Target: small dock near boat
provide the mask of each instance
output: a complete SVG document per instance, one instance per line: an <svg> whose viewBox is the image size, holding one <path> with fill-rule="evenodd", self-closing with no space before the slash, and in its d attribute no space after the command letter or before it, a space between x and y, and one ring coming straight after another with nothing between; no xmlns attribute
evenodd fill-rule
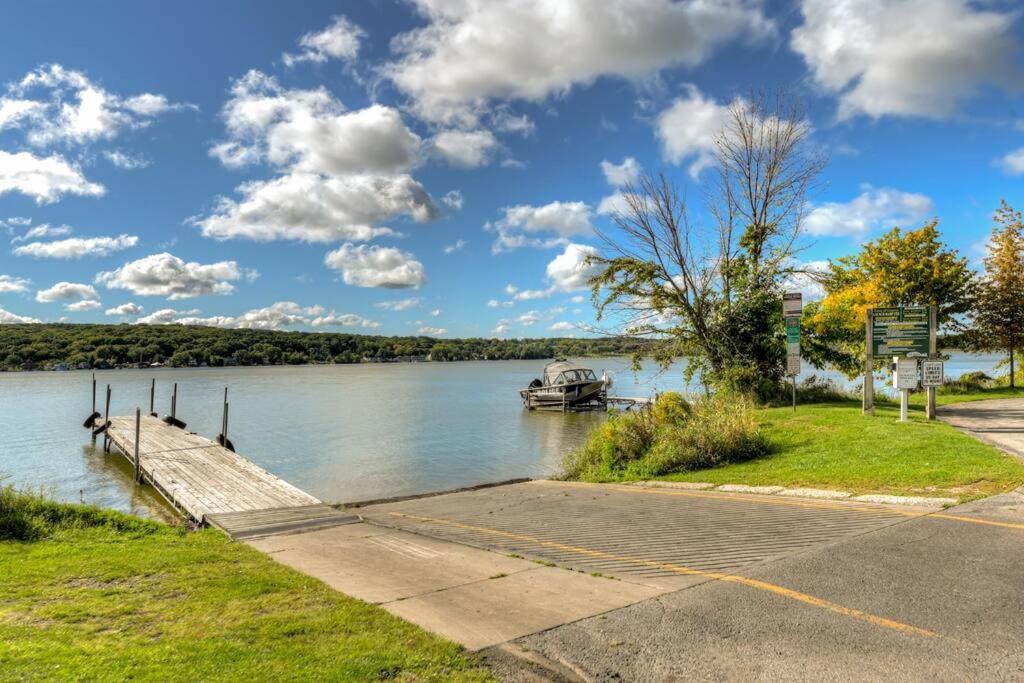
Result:
<svg viewBox="0 0 1024 683"><path fill-rule="evenodd" d="M133 416L101 416L95 409L85 425L92 428L94 437L102 435L104 453L115 449L126 457L133 466L136 484L150 484L175 508L196 525L211 525L238 539L319 528L358 521L358 517L335 509L234 452L233 445L225 434L227 427L227 403L225 399L223 431L215 441L187 431L186 424L176 417L176 384L171 415L161 418L152 411L146 415L139 408ZM109 413L110 391L107 387L107 413Z"/></svg>

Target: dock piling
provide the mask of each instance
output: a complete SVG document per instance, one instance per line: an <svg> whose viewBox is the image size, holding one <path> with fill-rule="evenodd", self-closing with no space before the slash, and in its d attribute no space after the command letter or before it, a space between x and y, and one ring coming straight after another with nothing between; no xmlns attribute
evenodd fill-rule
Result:
<svg viewBox="0 0 1024 683"><path fill-rule="evenodd" d="M155 378L151 378L150 403L150 415L155 417L157 415L155 411Z"/></svg>
<svg viewBox="0 0 1024 683"><path fill-rule="evenodd" d="M108 383L106 387L106 393L105 410L103 418L104 422L103 426L104 430L104 444L103 448L105 453L109 452L110 441L107 432L109 425L109 413L111 397L111 387Z"/></svg>
<svg viewBox="0 0 1024 683"><path fill-rule="evenodd" d="M171 415L172 419L176 419L176 411L177 389L177 383L174 383L173 388L171 406Z"/></svg>
<svg viewBox="0 0 1024 683"><path fill-rule="evenodd" d="M136 410L135 434L133 459L134 477L134 481L141 484L140 445L139 447L141 427L141 411L138 407Z"/></svg>

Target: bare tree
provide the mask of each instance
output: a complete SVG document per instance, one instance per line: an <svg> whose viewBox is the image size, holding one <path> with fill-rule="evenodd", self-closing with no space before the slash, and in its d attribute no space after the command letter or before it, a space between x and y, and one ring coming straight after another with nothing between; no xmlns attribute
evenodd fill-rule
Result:
<svg viewBox="0 0 1024 683"><path fill-rule="evenodd" d="M652 355L664 365L682 354L690 359L690 373L701 370L710 380L760 392L762 383L773 384L781 378L784 352L778 304L782 282L798 270L794 261L808 194L826 162L809 142L810 129L799 103L792 98L759 96L734 101L715 143L715 177L703 194L712 226L703 228L692 223L685 198L667 177L646 175L623 190L612 217L617 230L600 234L606 246L604 254L592 260L605 268L591 283L599 318L615 317L625 333L655 338Z"/></svg>

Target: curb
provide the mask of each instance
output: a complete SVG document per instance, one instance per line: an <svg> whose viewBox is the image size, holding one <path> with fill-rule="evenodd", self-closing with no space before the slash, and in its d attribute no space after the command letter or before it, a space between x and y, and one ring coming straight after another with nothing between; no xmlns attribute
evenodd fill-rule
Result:
<svg viewBox="0 0 1024 683"><path fill-rule="evenodd" d="M951 498L872 494L853 496L850 492L809 488L787 488L780 486L753 486L737 484L716 485L711 483L693 482L678 482L654 480L626 482L627 485L655 488L665 488L691 490L711 490L724 492L811 498L841 500L887 504L919 506L937 508L958 504L960 500Z"/></svg>

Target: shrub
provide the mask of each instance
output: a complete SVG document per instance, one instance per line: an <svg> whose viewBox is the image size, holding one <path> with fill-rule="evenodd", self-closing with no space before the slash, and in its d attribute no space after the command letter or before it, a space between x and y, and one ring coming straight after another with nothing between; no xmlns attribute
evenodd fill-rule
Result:
<svg viewBox="0 0 1024 683"><path fill-rule="evenodd" d="M982 371L975 371L966 373L955 379L946 379L941 387L939 387L938 392L944 394L963 394L974 393L992 387L994 383L994 379Z"/></svg>
<svg viewBox="0 0 1024 683"><path fill-rule="evenodd" d="M649 410L612 415L591 437L585 446L567 457L564 463L565 477L570 479L599 480L656 476L673 472L704 468L761 456L768 452L768 443L759 428L753 403L748 399L732 396L717 395L688 402L679 394L671 392L662 395Z"/></svg>
<svg viewBox="0 0 1024 683"><path fill-rule="evenodd" d="M60 503L49 500L39 493L18 490L9 485L0 488L0 540L34 541L47 537L64 530L101 527L123 533L143 535L153 532L161 527L158 523L90 505Z"/></svg>

